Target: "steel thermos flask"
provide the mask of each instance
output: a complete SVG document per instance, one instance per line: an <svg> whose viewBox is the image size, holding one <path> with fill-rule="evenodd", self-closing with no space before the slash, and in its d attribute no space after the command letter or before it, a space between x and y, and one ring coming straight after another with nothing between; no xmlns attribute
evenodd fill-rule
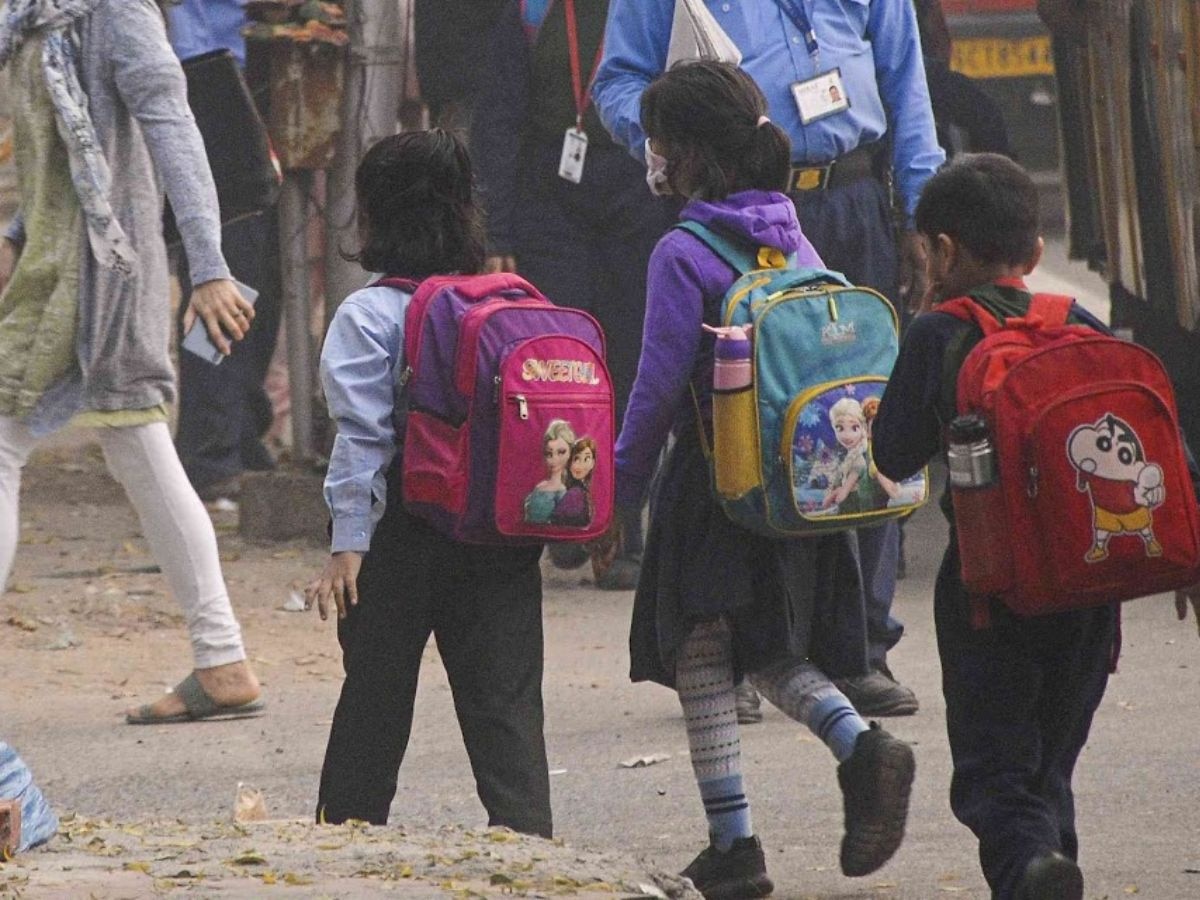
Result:
<svg viewBox="0 0 1200 900"><path fill-rule="evenodd" d="M948 431L948 462L950 487L955 517L963 581L970 594L977 596L999 593L1011 586L1012 560L1002 489L1000 483L995 449L987 422L980 416L972 414L958 417L951 422Z"/></svg>

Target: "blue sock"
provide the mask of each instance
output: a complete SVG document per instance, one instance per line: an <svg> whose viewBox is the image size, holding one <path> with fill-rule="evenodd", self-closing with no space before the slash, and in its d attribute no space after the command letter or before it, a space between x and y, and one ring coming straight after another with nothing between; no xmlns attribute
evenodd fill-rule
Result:
<svg viewBox="0 0 1200 900"><path fill-rule="evenodd" d="M862 719L849 701L838 691L815 700L809 709L806 724L814 734L828 746L839 763L843 762L852 755L858 735L870 729L867 723Z"/></svg>
<svg viewBox="0 0 1200 900"><path fill-rule="evenodd" d="M727 851L736 839L753 836L749 803L744 792L742 776L738 774L698 783L709 827L712 844L720 851Z"/></svg>

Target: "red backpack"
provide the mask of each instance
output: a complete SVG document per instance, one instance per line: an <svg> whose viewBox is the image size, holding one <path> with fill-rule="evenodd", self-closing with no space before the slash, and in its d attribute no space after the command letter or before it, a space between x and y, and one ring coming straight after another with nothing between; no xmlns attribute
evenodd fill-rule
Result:
<svg viewBox="0 0 1200 900"><path fill-rule="evenodd" d="M999 477L985 508L996 519L981 523L979 513L957 522L963 581L972 597L997 596L1017 614L1034 615L1095 606L1181 588L1200 580L1200 515L1179 427L1172 385L1159 359L1146 349L1069 321L1072 299L1040 293L1032 297L1002 285L942 304L938 309L977 326L984 336L965 356L956 380L958 414L980 414L990 426Z"/></svg>

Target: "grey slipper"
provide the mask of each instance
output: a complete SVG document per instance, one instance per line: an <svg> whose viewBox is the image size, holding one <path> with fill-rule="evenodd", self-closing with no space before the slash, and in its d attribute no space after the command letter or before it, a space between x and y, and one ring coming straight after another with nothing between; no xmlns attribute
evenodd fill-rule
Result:
<svg viewBox="0 0 1200 900"><path fill-rule="evenodd" d="M204 720L226 720L257 716L266 706L261 699L235 706L224 706L217 704L200 683L195 674L191 673L175 687L173 692L183 700L186 712L167 716L154 715L151 705L143 705L135 712L126 716L127 725L173 724Z"/></svg>

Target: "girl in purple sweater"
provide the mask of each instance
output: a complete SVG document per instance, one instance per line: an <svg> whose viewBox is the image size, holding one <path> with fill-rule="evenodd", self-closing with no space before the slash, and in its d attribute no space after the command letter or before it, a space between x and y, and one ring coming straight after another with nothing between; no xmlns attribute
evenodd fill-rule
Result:
<svg viewBox="0 0 1200 900"><path fill-rule="evenodd" d="M701 325L718 325L724 295L738 275L690 233L676 229L661 239L650 262L645 327L638 373L617 446L617 502L632 510L640 504L669 433L677 438L654 488L649 536L634 609L630 640L633 681L651 680L677 689L686 719L692 761L708 821L711 844L683 871L708 898L765 897L772 889L743 788L734 685L745 674L768 700L822 738L837 759L846 817L840 864L847 875L865 875L881 867L898 848L903 834L914 767L910 746L863 721L826 673L854 674L864 660L835 658L831 622L840 610L858 607L861 588L853 538L847 534L792 540L771 540L739 528L721 512L710 492L710 473L701 449L696 412L689 388L696 390L705 428L710 428L714 338ZM701 62L674 68L647 88L642 103L649 181L656 192L673 192L691 199L681 214L752 248L771 247L795 258L797 265L820 266L821 261L801 231L791 201L783 193L789 182L791 153L788 137L767 119L764 96L747 74L727 64Z"/></svg>

